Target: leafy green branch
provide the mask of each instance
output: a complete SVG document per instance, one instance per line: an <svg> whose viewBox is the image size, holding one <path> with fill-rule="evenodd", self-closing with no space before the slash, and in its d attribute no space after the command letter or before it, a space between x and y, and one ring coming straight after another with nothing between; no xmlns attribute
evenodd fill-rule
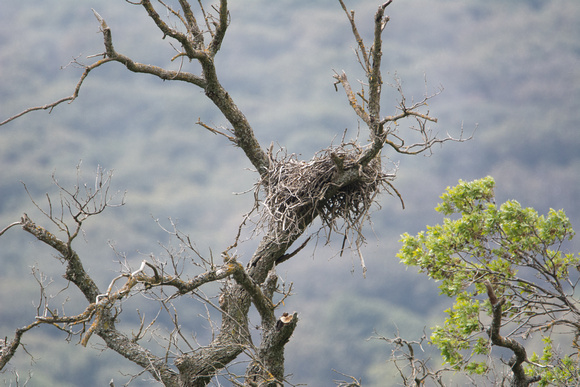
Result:
<svg viewBox="0 0 580 387"><path fill-rule="evenodd" d="M440 349L444 362L458 370L479 374L489 374L492 345L508 348L514 352L514 359L508 363L512 372L512 385L528 385L537 380L547 383L577 383L580 379L580 371L569 372L570 364L580 365L578 338L580 331L580 315L578 293L580 255L563 252L564 243L573 238L575 233L563 210L550 210L547 215L539 215L533 208L525 208L513 199L498 206L495 202L493 178L487 177L473 182L459 182L458 186L446 189L436 210L446 216L442 224L431 226L414 236L405 233L402 237L403 245L398 255L402 263L413 266L440 283L440 292L454 299L454 305L446 311L447 317L443 326L434 327L429 340ZM528 358L524 346L518 340L531 340L536 333L548 339L555 333L571 335L574 339L567 346L568 353L538 363L535 356Z"/></svg>

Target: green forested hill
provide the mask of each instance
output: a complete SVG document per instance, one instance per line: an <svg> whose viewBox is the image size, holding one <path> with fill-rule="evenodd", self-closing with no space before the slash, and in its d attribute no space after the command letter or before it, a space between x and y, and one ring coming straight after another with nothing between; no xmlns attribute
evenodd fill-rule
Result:
<svg viewBox="0 0 580 387"><path fill-rule="evenodd" d="M395 197L385 196L374 215L364 253L368 269L367 278L363 279L355 256L338 256L340 240L326 248L323 241L278 269L287 283L294 282L294 295L284 307L299 312L301 321L287 349L287 369L295 382L324 387L339 377L332 369L362 378L365 385L391 385L385 363L391 350L379 341L365 341L376 332L387 336L399 329L401 334L421 336L423 327L442 320L447 301L437 296L436 285L402 267L395 258L400 233L413 233L438 220L433 209L445 187L491 174L496 179L498 200L513 198L542 212L563 207L576 228L580 228L580 40L580 4L576 1L520 1L396 0L386 9L391 18L385 33L383 114L394 114L398 93L387 85L400 77L408 99L418 99L443 87L445 91L430 102L431 111L440 121L431 128L442 135L476 132L473 141L436 147L431 157L385 154L399 169L395 184L405 199L405 211ZM117 251L133 265L151 252L159 254L168 237L154 222L173 218L205 254L218 253L232 242L243 214L251 209L253 194L232 195L252 188L256 178L240 150L194 124L199 118L211 125L225 125L225 121L198 89L133 74L116 64L92 72L75 103L62 105L50 112L35 112L0 128L0 230L24 213L41 220L22 187L23 181L39 203L44 203L44 192L57 193L50 180L53 172L62 184L75 183L78 161L89 184L98 165L115 171L113 188L127 192L126 204L90 221L78 248L101 286L105 288L119 267ZM362 76L352 50L355 43L342 10L336 1L231 1L231 25L217 62L222 82L254 126L263 147L273 142L304 159L339 139L346 127L354 138L358 123L342 92L334 91L332 73L343 69L354 79ZM181 64L168 61L174 52L139 7L116 1L19 2L0 0L0 119L71 94L81 71L69 61L90 62L85 56L102 53L102 40L91 7L98 11L112 28L117 50L139 61L177 69ZM13 364L22 379L33 368L30 386L105 385L113 377L120 386L132 369L114 354L86 348L62 342L60 335L44 326L26 339L29 351L38 357L31 367L29 356L22 352ZM34 317L38 294L31 267L37 267L57 281L63 271L51 252L14 228L0 239L0 337L8 335ZM362 33L368 38L377 2L366 0L346 4L356 10ZM203 342L203 324L192 309L189 324ZM247 241L238 250L247 260L255 242ZM15 380L10 370L0 379ZM131 308L138 302L133 299L124 307ZM579 241L569 246L580 252ZM139 307L154 316L156 310Z"/></svg>

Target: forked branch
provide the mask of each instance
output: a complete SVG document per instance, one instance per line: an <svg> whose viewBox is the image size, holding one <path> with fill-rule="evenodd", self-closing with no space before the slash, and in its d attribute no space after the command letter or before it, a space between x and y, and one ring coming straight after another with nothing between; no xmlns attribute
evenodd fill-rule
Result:
<svg viewBox="0 0 580 387"><path fill-rule="evenodd" d="M354 92L346 74L342 72L341 74L335 73L336 84L342 85L350 105L357 115L369 128L371 145L359 159L360 165L365 165L378 156L381 149L387 144L398 153L415 155L430 150L434 144L450 141L466 141L472 138L454 138L450 136L439 138L433 135L428 127L427 122L438 122L429 113L420 111L433 96L426 97L421 101L408 106L400 84L397 81L397 88L401 97L398 108L399 112L393 115L382 117L380 113L380 101L382 82L381 70L382 42L382 33L390 18L384 14L387 5L391 4L392 0L386 2L379 7L374 17L374 35L372 47L367 50L356 25L353 11L348 12L343 0L339 1L351 25L352 31L358 46L357 54L359 62L363 68L367 79L366 88L363 82L362 91L358 93ZM397 133L398 121L410 117L416 119L418 128L410 128L419 133L421 140L407 145L403 137ZM363 97L368 94L368 99Z"/></svg>
<svg viewBox="0 0 580 387"><path fill-rule="evenodd" d="M513 378L510 384L514 387L524 387L540 380L542 376L527 376L522 363L528 360L525 348L522 344L511 338L502 336L500 333L502 322L503 307L506 302L505 298L498 299L490 282L486 280L485 284L490 302L492 306L492 322L489 331L490 338L493 344L505 348L510 349L514 354L509 363L513 372Z"/></svg>
<svg viewBox="0 0 580 387"><path fill-rule="evenodd" d="M58 105L66 101L71 102L77 98L83 82L90 71L103 64L111 61L115 61L123 64L132 72L150 74L164 80L174 80L190 83L203 89L208 97L220 110L233 127L234 139L235 144L241 148L258 172L263 175L267 172L268 166L267 156L256 139L252 128L244 115L238 108L230 95L219 82L214 63L214 58L220 48L226 33L229 21L229 13L226 0L220 0L217 19L205 12L200 4L207 27L211 36L211 40L206 50L203 40L203 33L187 1L179 1L185 17L178 17L185 25L187 33L183 33L165 23L152 4L150 0L143 0L139 4L143 6L149 16L163 33L179 42L188 58L199 62L202 68L202 74L198 75L181 70L170 70L155 66L138 62L118 52L114 48L111 29L101 15L93 10L103 33L105 52L101 54L104 58L88 66L83 66L85 70L78 83L72 95L49 104L27 109L3 121L0 125L4 125L28 113L38 110L51 110ZM170 10L172 9L165 5Z"/></svg>

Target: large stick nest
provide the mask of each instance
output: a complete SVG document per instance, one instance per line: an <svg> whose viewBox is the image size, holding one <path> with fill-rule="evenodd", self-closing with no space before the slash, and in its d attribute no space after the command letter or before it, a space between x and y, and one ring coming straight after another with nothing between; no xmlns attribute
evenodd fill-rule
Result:
<svg viewBox="0 0 580 387"><path fill-rule="evenodd" d="M350 246L354 241L357 251L364 240L361 227L369 217L369 213L379 193L386 189L390 193L398 193L390 183L395 177L395 173L383 173L379 156L365 166L358 165L357 161L366 149L353 142L327 148L319 152L309 161L298 160L295 154L288 155L282 149L274 156L270 150L270 173L259 183L264 196L259 215L259 225L280 244L288 242L303 232L306 226L318 215L322 221L322 228L328 239L333 231L344 236L343 246L348 239ZM347 171L354 168L358 171L358 177L351 183L342 187L337 187L336 179L342 171Z"/></svg>

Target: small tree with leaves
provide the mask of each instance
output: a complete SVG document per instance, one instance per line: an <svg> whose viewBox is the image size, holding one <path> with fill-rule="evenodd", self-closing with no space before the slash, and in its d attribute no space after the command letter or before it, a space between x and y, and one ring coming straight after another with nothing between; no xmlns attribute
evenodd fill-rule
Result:
<svg viewBox="0 0 580 387"><path fill-rule="evenodd" d="M475 381L478 376L492 379L496 385L527 386L535 382L541 385L580 385L580 303L579 290L580 256L564 252L562 247L575 235L571 225L563 210L550 210L547 215L539 215L533 208L524 208L514 199L499 205L495 204L494 181L490 176L473 182L460 182L456 187L448 188L436 210L446 216L442 224L430 227L415 236L403 234L399 257L405 265L418 267L420 272L439 282L440 292L454 300L443 325L432 328L429 342L438 348L447 368L434 372L408 350L418 344L408 341L398 347L404 351L395 354L394 360L406 359L415 377L407 379L406 385L415 385L416 381L430 378L443 385L442 371L463 371ZM499 347L509 354L509 358L497 360Z"/></svg>
<svg viewBox="0 0 580 387"><path fill-rule="evenodd" d="M72 189L59 185L61 197L39 206L50 226L26 215L0 230L0 236L16 225L56 251L56 256L64 266L64 278L84 295L84 310L74 316L52 306L41 281L42 300L36 317L3 343L0 354L1 370L20 348L24 334L36 326L50 325L77 337L84 347L98 336L107 347L138 366L165 386L205 386L218 374L242 385L280 385L286 381L284 369L284 348L298 324L298 314L278 311L288 293L278 285L277 266L290 261L311 239L304 234L317 232L308 228L319 217L325 235L340 235L345 245L359 254L364 273L365 267L360 248L364 240L362 228L378 195L384 191L400 197L392 183L396 173L382 170L381 155L383 149L412 155L428 151L435 145L454 138L436 138L427 124L436 121L426 108L429 97L408 104L397 82L401 97L392 115L381 114L382 77L381 73L382 33L389 20L384 11L392 0L379 6L373 20L373 37L370 45L365 44L357 28L353 13L339 0L356 38L357 56L363 69L361 89L354 91L345 72L335 75L335 85L343 88L350 106L368 129L368 143L356 138L322 150L310 160L301 160L282 149L265 148L258 142L250 123L220 82L215 61L234 15L230 15L227 0L208 6L201 1L193 3L183 0L172 2L143 0L127 4L144 12L178 52L172 59L185 59L183 68L172 69L141 63L117 51L114 45L112 28L106 23L106 12L93 11L103 36L104 53L90 56L95 62L82 66L84 70L72 94L47 105L32 107L3 121L4 125L21 116L39 110L52 110L59 105L76 99L85 80L92 71L113 62L122 63L130 72L146 74L168 81L181 82L202 90L228 121L228 131L215 128L200 121L200 126L227 139L242 150L256 172L255 204L240 226L240 231L254 217L256 227L253 234L262 238L245 266L236 253L240 232L232 236L230 245L212 249L221 252L221 260L199 254L190 238L176 228L170 231L180 246L163 257L150 256L137 267L128 267L112 279L107 289L100 289L90 274L90 265L75 251L75 243L86 221L115 204L109 192L110 175L100 169L95 185L79 182ZM130 335L117 325L122 300L137 294L145 295L144 301L160 303L160 310L166 311L174 325L156 349L141 343L155 321L148 324L142 319L137 333ZM171 302L177 298L193 294L209 307L217 309L221 315L208 345L193 345L179 323L179 312ZM227 367L244 353L250 358L244 375L235 375ZM253 305L261 320L257 330L250 324L248 315ZM217 283L220 291L215 298L205 295L204 290ZM412 120L410 132L401 132L400 123L405 119ZM199 66L190 72L186 62L196 62ZM303 235L305 241L299 246L293 246ZM254 343L252 333L259 337L259 343Z"/></svg>

